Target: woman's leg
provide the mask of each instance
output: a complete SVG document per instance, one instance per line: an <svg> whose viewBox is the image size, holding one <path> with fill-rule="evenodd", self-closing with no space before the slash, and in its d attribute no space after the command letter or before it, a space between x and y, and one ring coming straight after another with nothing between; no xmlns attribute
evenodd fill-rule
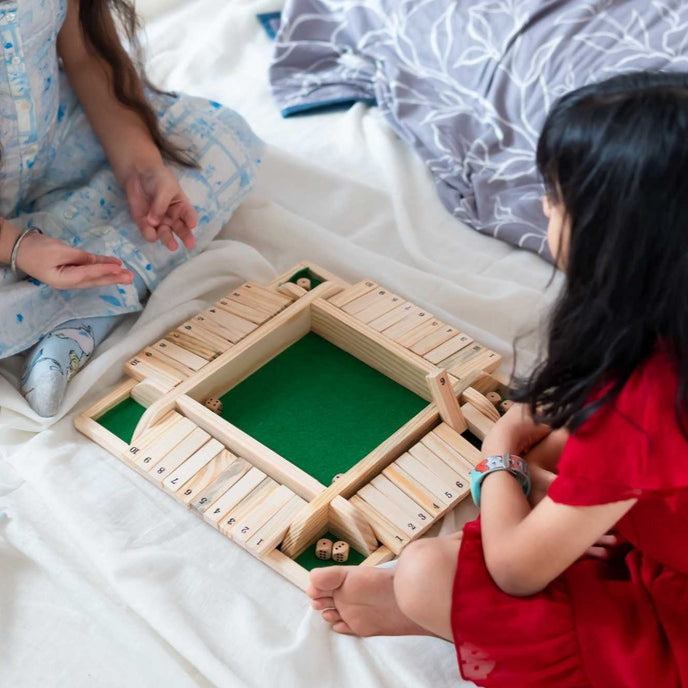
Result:
<svg viewBox="0 0 688 688"><path fill-rule="evenodd" d="M395 568L367 567L334 567L318 569L311 572L311 586L308 591L314 609L322 612L323 618L331 624L336 632L362 636L383 635L433 635L452 641L450 617L453 587L462 535L461 532L435 538L428 538L412 543L405 548Z"/></svg>

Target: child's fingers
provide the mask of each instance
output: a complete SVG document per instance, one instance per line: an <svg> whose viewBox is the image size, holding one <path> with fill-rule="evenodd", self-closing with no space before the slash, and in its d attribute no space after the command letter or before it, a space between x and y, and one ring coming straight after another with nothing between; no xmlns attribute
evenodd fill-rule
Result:
<svg viewBox="0 0 688 688"><path fill-rule="evenodd" d="M163 184L157 191L150 206L146 219L154 227L159 227L165 215L166 215L171 202L176 194L177 189L170 185Z"/></svg>
<svg viewBox="0 0 688 688"><path fill-rule="evenodd" d="M130 284L135 277L132 272L110 263L95 263L87 265L72 265L63 267L59 271L57 282L58 288L67 289L84 289L115 284Z"/></svg>
<svg viewBox="0 0 688 688"><path fill-rule="evenodd" d="M185 202L181 204L182 210L180 217L185 223L188 228L192 229L196 227L198 223L198 215L195 209L187 199Z"/></svg>
<svg viewBox="0 0 688 688"><path fill-rule="evenodd" d="M595 546L591 546L586 550L586 554L591 557L601 559L607 559L609 556L609 552L607 548Z"/></svg>
<svg viewBox="0 0 688 688"><path fill-rule="evenodd" d="M161 224L157 229L157 234L158 238L170 251L174 251L178 249L178 244L174 237L172 229L168 224Z"/></svg>
<svg viewBox="0 0 688 688"><path fill-rule="evenodd" d="M191 230L180 218L176 220L170 220L169 223L174 233L181 241L187 249L192 249L195 244L195 238Z"/></svg>

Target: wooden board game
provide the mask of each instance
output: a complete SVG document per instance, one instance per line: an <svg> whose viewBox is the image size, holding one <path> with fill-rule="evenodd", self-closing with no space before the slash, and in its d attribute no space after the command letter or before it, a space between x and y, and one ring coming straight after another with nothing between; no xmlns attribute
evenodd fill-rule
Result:
<svg viewBox="0 0 688 688"><path fill-rule="evenodd" d="M326 536L346 542L351 548L350 564L373 565L390 560L469 494L468 470L481 458L476 446L499 416L498 406L506 387L492 375L501 357L419 307L368 279L353 285L311 263L301 263L268 285L246 282L124 363L125 382L74 420L77 428L226 536L305 590L310 567L325 564L312 554L317 541Z"/></svg>

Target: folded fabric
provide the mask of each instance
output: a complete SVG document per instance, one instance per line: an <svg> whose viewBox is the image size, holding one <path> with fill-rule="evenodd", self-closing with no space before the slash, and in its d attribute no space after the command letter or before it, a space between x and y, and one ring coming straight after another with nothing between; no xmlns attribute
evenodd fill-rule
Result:
<svg viewBox="0 0 688 688"><path fill-rule="evenodd" d="M551 259L545 240L545 222L539 205L543 189L535 167L534 153L540 129L554 100L571 89L620 73L638 70L688 70L688 3L678 0L664 2L579 0L528 0L514 4L511 0L423 0L286 0L269 77L283 116L334 104L359 100L376 103L397 134L420 154L432 174L443 203L452 214L474 228Z"/></svg>

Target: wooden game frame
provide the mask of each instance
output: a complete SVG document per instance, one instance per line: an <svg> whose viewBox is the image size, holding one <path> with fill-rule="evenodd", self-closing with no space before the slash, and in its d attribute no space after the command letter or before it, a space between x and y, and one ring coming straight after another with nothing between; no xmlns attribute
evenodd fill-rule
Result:
<svg viewBox="0 0 688 688"><path fill-rule="evenodd" d="M150 480L151 474L131 461L143 439L150 436L173 412L182 415L232 453L246 461L305 502L275 536L273 545L259 556L268 565L300 588L306 589L308 572L294 560L328 530L348 542L366 557L361 565L374 565L393 559L409 542L422 534L440 517L468 494L467 479L461 484L462 492L436 506L429 523L419 523L413 534L403 533L357 495L411 448L440 431L448 445L442 444L448 455L452 444L458 472L479 459L479 452L460 435L467 430L482 439L499 415L485 394L492 391L506 392L504 383L491 374L500 363L500 356L477 344L448 371L380 332L337 305L374 291L380 287L370 280L352 285L311 262L301 263L261 288L277 295L289 294L290 303L231 346L172 386L132 368L133 358L125 364L125 372L139 376L126 381L74 419L78 429ZM241 382L311 330L426 400L429 405L330 485L323 484L203 405L205 398L218 396ZM103 414L130 397L146 407L129 444L116 436L97 421ZM292 276L306 273L320 283L307 293L281 286L291 284Z"/></svg>

